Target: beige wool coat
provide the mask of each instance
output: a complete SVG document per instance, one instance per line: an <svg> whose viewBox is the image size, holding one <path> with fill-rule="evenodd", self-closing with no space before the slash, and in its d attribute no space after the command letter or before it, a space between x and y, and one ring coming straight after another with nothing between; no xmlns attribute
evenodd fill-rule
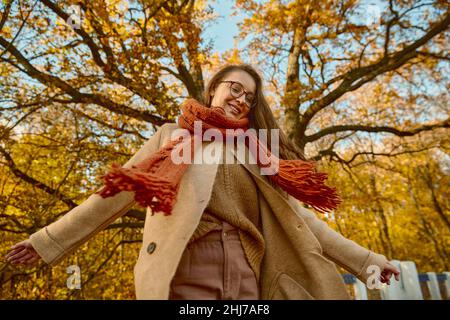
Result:
<svg viewBox="0 0 450 320"><path fill-rule="evenodd" d="M265 241L265 253L261 264L260 277L261 298L265 300L276 299L346 299L350 298L336 264L340 265L365 283L371 274L367 273L367 267L374 264L380 267L387 261L384 256L373 252L342 236L331 228L311 211L305 208L294 198L276 191L259 172L257 165L243 164L255 178L261 198L260 209L263 236ZM137 299L168 299L170 284L189 240L198 225L210 198L218 166L214 164L191 164L183 177L175 205L171 215L165 216L159 213L154 214L147 208L142 245L134 271L135 286ZM45 262L53 266L129 210L135 204L133 192L123 191L110 198L104 198L94 193L82 203L51 224L31 235L29 241ZM128 168L142 160L168 142L179 125L171 123L163 125L124 166ZM205 147L216 142L203 142Z"/></svg>

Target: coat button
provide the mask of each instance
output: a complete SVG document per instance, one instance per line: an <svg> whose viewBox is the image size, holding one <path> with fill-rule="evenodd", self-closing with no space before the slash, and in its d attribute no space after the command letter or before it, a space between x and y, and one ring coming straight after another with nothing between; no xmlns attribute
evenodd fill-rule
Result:
<svg viewBox="0 0 450 320"><path fill-rule="evenodd" d="M152 242L148 245L147 250L148 254L152 254L154 251L156 247L156 243Z"/></svg>

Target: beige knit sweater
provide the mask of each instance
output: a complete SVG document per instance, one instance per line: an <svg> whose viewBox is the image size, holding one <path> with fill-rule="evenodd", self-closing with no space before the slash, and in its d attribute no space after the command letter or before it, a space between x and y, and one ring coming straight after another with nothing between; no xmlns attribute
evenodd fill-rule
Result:
<svg viewBox="0 0 450 320"><path fill-rule="evenodd" d="M199 224L196 230L188 242L191 243L213 230L220 229L220 222L223 220L238 228L240 238L246 257L256 276L259 282L261 261L264 255L265 245L260 222L260 214L258 196L258 188L254 181L252 176L243 165L237 163L233 164L219 164L217 174L215 179L211 197Z"/></svg>

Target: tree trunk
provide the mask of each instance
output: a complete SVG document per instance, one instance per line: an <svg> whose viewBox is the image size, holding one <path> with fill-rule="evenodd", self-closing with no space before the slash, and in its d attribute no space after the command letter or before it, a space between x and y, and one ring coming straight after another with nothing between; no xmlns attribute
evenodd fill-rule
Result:
<svg viewBox="0 0 450 320"><path fill-rule="evenodd" d="M435 211L437 212L440 219L444 224L447 228L448 231L450 231L450 222L448 218L444 212L437 199L435 187L434 188L432 177L430 173L430 168L428 163L425 168L427 169L421 170L420 168L416 168L422 177L430 191L431 197Z"/></svg>
<svg viewBox="0 0 450 320"><path fill-rule="evenodd" d="M381 226L381 237L383 245L385 249L385 253L389 260L393 258L395 255L394 249L392 243L390 236L390 232L388 224L388 220L384 211L383 205L380 201L380 196L376 187L376 181L375 176L371 175L370 180L372 189L375 203L376 204L375 211L377 215L381 220L382 225Z"/></svg>
<svg viewBox="0 0 450 320"><path fill-rule="evenodd" d="M416 215L417 215L420 221L423 228L422 229L427 237L428 237L433 244L436 252L440 258L445 269L445 270L449 270L450 266L448 258L446 251L441 248L437 240L436 236L436 232L432 225L426 220L421 211L419 203L416 197L412 188L412 182L408 176L408 190L415 206L416 211Z"/></svg>
<svg viewBox="0 0 450 320"><path fill-rule="evenodd" d="M295 29L288 59L285 90L283 100L282 102L285 108L285 128L288 138L296 144L303 153L304 149L304 143L302 142L305 128L302 133L302 129L300 126L300 116L299 109L301 85L299 79L299 59L301 52L301 47L305 40L303 29Z"/></svg>

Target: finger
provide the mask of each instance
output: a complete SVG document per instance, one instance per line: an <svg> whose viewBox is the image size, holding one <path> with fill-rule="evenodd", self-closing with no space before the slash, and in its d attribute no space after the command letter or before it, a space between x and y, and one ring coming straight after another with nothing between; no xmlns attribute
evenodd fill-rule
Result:
<svg viewBox="0 0 450 320"><path fill-rule="evenodd" d="M388 264L385 268L385 270L390 271L396 270L395 266L389 265Z"/></svg>
<svg viewBox="0 0 450 320"><path fill-rule="evenodd" d="M26 260L32 257L33 256L32 253L28 252L26 252L25 255L24 255L13 260L12 263L16 264L21 263Z"/></svg>
<svg viewBox="0 0 450 320"><path fill-rule="evenodd" d="M23 247L28 243L25 239L24 241L19 242L10 247L12 249L16 248Z"/></svg>
<svg viewBox="0 0 450 320"><path fill-rule="evenodd" d="M11 249L15 249L21 247L25 246L24 245L23 243L18 243L13 245L9 248Z"/></svg>
<svg viewBox="0 0 450 320"><path fill-rule="evenodd" d="M39 255L38 257L37 255L33 257L29 260L28 260L27 264L31 265L32 264L36 263L39 259Z"/></svg>
<svg viewBox="0 0 450 320"><path fill-rule="evenodd" d="M6 257L8 257L17 253L18 252L23 251L21 250L25 250L27 249L23 246L19 247L18 247L9 251L5 256Z"/></svg>
<svg viewBox="0 0 450 320"><path fill-rule="evenodd" d="M26 246L21 245L19 246L14 246L10 247L10 251L13 251L22 249Z"/></svg>
<svg viewBox="0 0 450 320"><path fill-rule="evenodd" d="M18 260L17 259L17 263L22 264L32 258L34 256L30 253L27 254Z"/></svg>
<svg viewBox="0 0 450 320"><path fill-rule="evenodd" d="M9 258L22 250L24 249L22 248L18 249L15 249L9 252L5 255L5 259L8 260L8 258Z"/></svg>
<svg viewBox="0 0 450 320"><path fill-rule="evenodd" d="M392 266L388 269L391 271L395 274L399 273L398 274L401 272L394 266Z"/></svg>
<svg viewBox="0 0 450 320"><path fill-rule="evenodd" d="M26 265L29 266L35 265L37 263L38 259L37 257L34 257L32 258L26 262Z"/></svg>
<svg viewBox="0 0 450 320"><path fill-rule="evenodd" d="M25 249L9 257L8 260L8 261L12 262L11 261L19 259L28 253L29 252Z"/></svg>

